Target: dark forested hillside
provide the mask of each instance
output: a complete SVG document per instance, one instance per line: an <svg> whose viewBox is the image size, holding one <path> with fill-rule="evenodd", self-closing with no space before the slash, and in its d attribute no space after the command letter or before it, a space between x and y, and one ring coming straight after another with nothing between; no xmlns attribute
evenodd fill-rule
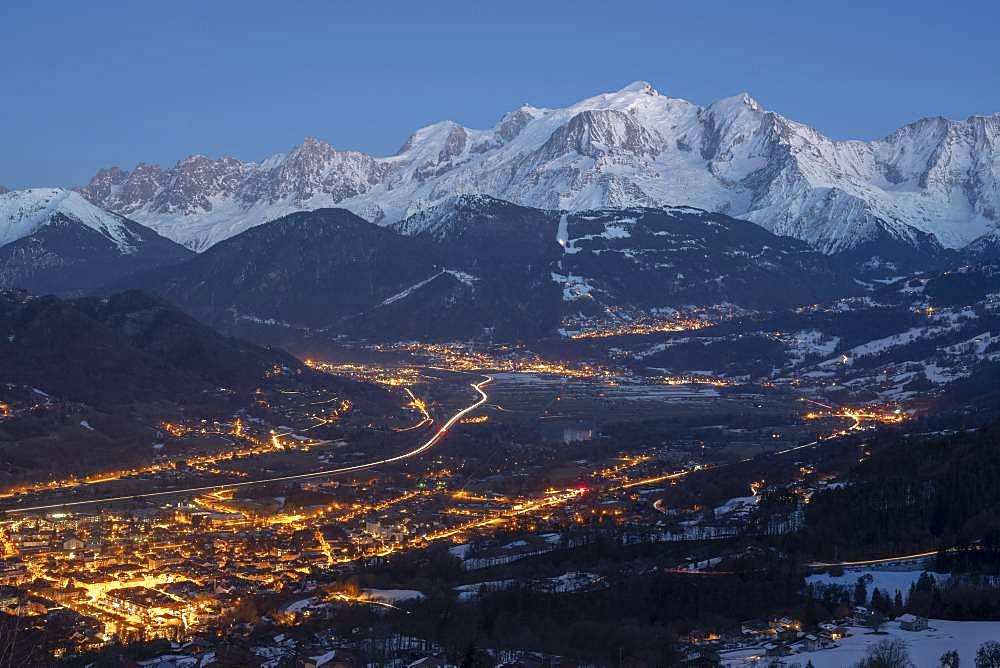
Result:
<svg viewBox="0 0 1000 668"><path fill-rule="evenodd" d="M7 292L0 295L0 362L5 382L34 386L58 397L97 405L155 399L192 400L204 389L230 388L242 391L253 390L264 378L266 371L277 364L305 374L314 373L292 356L221 335L158 298L135 290L107 297L64 300L54 297L30 298L23 294ZM318 380L326 381L332 377L316 374Z"/></svg>
<svg viewBox="0 0 1000 668"><path fill-rule="evenodd" d="M807 527L801 535L802 547L823 559L869 558L972 543L1000 527L1000 426L995 423L987 428L947 436L900 438L859 465L856 471L856 480L845 487L816 494L807 507L806 516Z"/></svg>

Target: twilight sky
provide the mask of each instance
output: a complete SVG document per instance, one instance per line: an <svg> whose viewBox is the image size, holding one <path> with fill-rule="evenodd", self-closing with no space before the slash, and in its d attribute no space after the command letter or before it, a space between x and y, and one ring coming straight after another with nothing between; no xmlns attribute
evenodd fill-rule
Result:
<svg viewBox="0 0 1000 668"><path fill-rule="evenodd" d="M257 160L287 149L311 134L338 147L391 155L414 129L447 118L471 127L491 127L504 112L523 104L558 107L644 78L664 94L704 104L747 90L765 106L837 138L875 139L918 117L940 115L955 118L1000 112L1000 3L983 1L833 2L614 2L522 0L265 2L0 2L0 184L13 188L84 184L98 167L116 164L129 169L140 161L170 164L192 153Z"/></svg>

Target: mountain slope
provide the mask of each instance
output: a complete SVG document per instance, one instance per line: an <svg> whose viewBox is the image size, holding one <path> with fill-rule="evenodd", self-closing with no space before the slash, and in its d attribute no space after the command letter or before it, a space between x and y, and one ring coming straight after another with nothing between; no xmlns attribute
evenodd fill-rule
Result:
<svg viewBox="0 0 1000 668"><path fill-rule="evenodd" d="M613 93L598 95L559 110L524 106L503 116L493 129L469 129L448 120L416 131L393 157L379 158L336 149L315 139L259 163L193 156L168 169L142 164L130 173L116 168L101 170L81 192L93 202L133 218L194 249L202 250L247 228L297 210L339 205L377 223L391 224L460 194L485 194L536 208L579 210L615 207L688 205L750 220L780 235L793 236L826 253L858 251L884 260L963 246L1000 224L1000 114L955 121L940 118L919 120L876 142L833 141L815 130L767 110L747 94L727 98L705 107L657 93L649 84L638 82Z"/></svg>
<svg viewBox="0 0 1000 668"><path fill-rule="evenodd" d="M0 365L4 370L4 381L32 386L63 398L95 404L111 404L164 399L197 401L200 392L225 387L249 393L263 382L265 372L276 364L312 373L290 355L220 335L159 298L133 290L103 299L92 297L66 300L51 296L31 298L5 290L0 293Z"/></svg>
<svg viewBox="0 0 1000 668"><path fill-rule="evenodd" d="M0 194L0 287L21 287L39 293L71 293L89 290L133 272L180 261L192 254L187 249L122 216L102 210L74 192L60 189L35 189Z"/></svg>
<svg viewBox="0 0 1000 668"><path fill-rule="evenodd" d="M306 328L323 328L347 315L358 313L440 272L435 251L423 247L387 229L372 224L343 209L323 209L292 214L265 225L255 227L217 245L183 264L158 270L128 281L129 285L151 288L198 316L216 316L225 312L228 319L271 320Z"/></svg>
<svg viewBox="0 0 1000 668"><path fill-rule="evenodd" d="M275 327L381 340L448 339L488 336L509 341L553 335L564 318L579 315L613 316L620 311L653 311L687 305L736 303L753 308L792 305L860 292L859 285L835 269L833 261L799 241L775 236L755 224L690 208L601 210L575 214L525 207L484 196L459 196L388 227L380 227L339 208L293 214L227 239L187 262L128 279L123 285L153 290L213 324Z"/></svg>

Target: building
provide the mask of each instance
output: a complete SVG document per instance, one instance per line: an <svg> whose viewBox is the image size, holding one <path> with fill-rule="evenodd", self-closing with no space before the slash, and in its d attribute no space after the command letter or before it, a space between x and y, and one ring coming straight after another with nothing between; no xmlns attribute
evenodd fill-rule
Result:
<svg viewBox="0 0 1000 668"><path fill-rule="evenodd" d="M81 550L85 547L86 543L75 536L71 536L62 542L62 550L69 552L73 552Z"/></svg>
<svg viewBox="0 0 1000 668"><path fill-rule="evenodd" d="M110 590L103 597L108 609L119 614L126 615L133 619L145 621L150 621L158 617L175 615L182 606L171 597L159 591L140 586Z"/></svg>
<svg viewBox="0 0 1000 668"><path fill-rule="evenodd" d="M919 616L907 613L898 618L900 629L908 631L922 631L928 629L928 622L926 618Z"/></svg>
<svg viewBox="0 0 1000 668"><path fill-rule="evenodd" d="M16 585L25 582L28 578L27 570L23 560L10 558L12 559L0 559L0 584L5 585Z"/></svg>
<svg viewBox="0 0 1000 668"><path fill-rule="evenodd" d="M596 424L590 420L576 420L554 419L543 423L541 430L543 441L568 444L576 442L589 441L594 439L597 432Z"/></svg>

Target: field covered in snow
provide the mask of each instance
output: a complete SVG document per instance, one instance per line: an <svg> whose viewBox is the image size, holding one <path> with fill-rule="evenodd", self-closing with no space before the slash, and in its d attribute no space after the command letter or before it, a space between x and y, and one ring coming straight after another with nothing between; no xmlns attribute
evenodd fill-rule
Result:
<svg viewBox="0 0 1000 668"><path fill-rule="evenodd" d="M941 654L951 650L958 650L963 666L973 666L977 648L984 642L1000 639L1000 622L963 622L940 620L929 620L929 629L921 632L909 632L900 629L898 623L892 622L886 625L884 634L872 635L864 628L852 628L853 635L842 640L839 648L799 654L788 658L789 662L797 662L804 666L808 660L817 668L840 668L853 665L862 658L868 645L889 638L901 638L907 643L911 659L916 668L938 668Z"/></svg>

